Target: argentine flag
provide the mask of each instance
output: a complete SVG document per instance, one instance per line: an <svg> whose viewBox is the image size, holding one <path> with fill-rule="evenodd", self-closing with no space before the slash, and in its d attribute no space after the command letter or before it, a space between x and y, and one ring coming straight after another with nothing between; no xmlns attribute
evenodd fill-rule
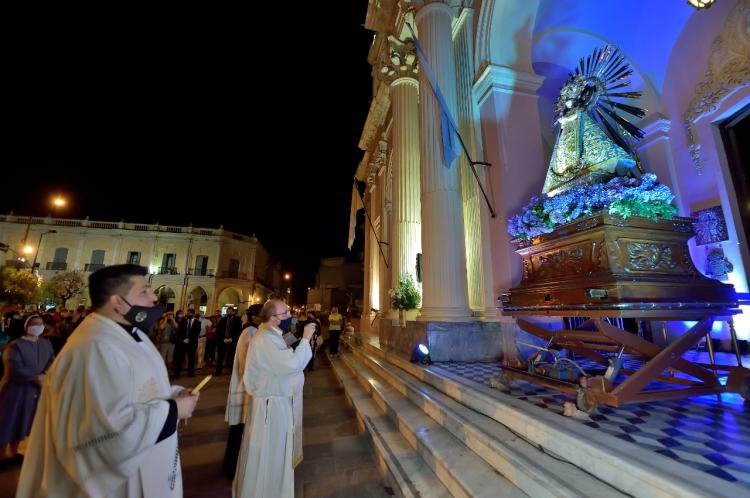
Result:
<svg viewBox="0 0 750 498"><path fill-rule="evenodd" d="M456 124L451 114L448 106L443 96L431 67L428 59L423 50L411 25L407 22L407 26L412 35L418 54L421 68L425 73L441 110L441 121L440 125L442 138L443 154L445 165L449 168L453 162L461 153L462 147L460 141Z"/></svg>

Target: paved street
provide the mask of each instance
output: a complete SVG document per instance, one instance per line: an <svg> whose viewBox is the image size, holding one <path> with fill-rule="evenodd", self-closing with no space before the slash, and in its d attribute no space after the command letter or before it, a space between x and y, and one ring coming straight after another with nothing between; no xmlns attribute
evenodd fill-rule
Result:
<svg viewBox="0 0 750 498"><path fill-rule="evenodd" d="M306 375L304 406L304 462L296 469L295 484L296 498L333 497L390 497L390 490L385 489L370 449L366 435L358 433L354 412L346 404L342 389L337 382L326 357L320 355L316 370ZM225 478L221 469L228 430L224 417L229 376L225 374L212 380L203 391L199 406L189 424L181 429L181 451L183 466L185 498L223 498L231 496L231 482ZM0 468L0 498L13 497L20 467ZM203 375L199 374L194 378L181 378L179 384L191 385L200 381Z"/></svg>

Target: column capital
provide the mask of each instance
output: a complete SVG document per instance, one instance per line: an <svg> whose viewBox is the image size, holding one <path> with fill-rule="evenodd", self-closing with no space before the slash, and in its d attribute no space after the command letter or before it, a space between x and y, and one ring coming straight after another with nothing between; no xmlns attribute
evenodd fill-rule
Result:
<svg viewBox="0 0 750 498"><path fill-rule="evenodd" d="M671 125L671 121L661 114L659 113L655 113L648 116L640 123L638 125L644 133L643 137L636 145L636 149L639 150L649 146L659 141L666 140L668 141L670 137Z"/></svg>
<svg viewBox="0 0 750 498"><path fill-rule="evenodd" d="M392 35L388 37L388 54L383 56L380 62L381 66L379 73L379 77L388 85L411 84L418 87L418 59L414 42L410 38L402 41Z"/></svg>
<svg viewBox="0 0 750 498"><path fill-rule="evenodd" d="M473 92L476 100L480 106L495 92L514 94L537 98L537 91L544 81L544 77L536 74L519 71L506 66L487 64L481 72L473 88Z"/></svg>
<svg viewBox="0 0 750 498"><path fill-rule="evenodd" d="M419 22L419 17L425 15L435 9L440 9L451 15L451 17L456 17L462 7L472 7L474 1L468 0L401 0L404 11L410 9L416 11L415 22Z"/></svg>

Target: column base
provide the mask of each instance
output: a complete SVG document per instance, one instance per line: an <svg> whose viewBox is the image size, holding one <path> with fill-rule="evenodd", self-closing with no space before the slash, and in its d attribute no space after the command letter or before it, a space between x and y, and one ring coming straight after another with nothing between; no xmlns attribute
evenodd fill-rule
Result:
<svg viewBox="0 0 750 498"><path fill-rule="evenodd" d="M432 361L499 361L503 354L503 334L514 334L515 323L468 321L464 322L426 321L420 319L420 321L408 321L406 327L393 326L390 320L382 320L380 324L380 345L387 351L409 357L416 346L421 343L428 347Z"/></svg>
<svg viewBox="0 0 750 498"><path fill-rule="evenodd" d="M476 320L477 318L470 309L462 307L421 307L420 314L418 321L423 322L471 322Z"/></svg>

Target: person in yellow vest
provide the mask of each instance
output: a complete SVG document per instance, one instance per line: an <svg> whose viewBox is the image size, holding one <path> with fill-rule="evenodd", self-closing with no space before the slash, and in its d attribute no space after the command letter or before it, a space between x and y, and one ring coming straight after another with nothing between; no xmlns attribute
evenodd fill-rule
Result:
<svg viewBox="0 0 750 498"><path fill-rule="evenodd" d="M343 325L343 316L338 311L338 307L332 307L328 318L329 322L329 340L330 344L329 349L332 356L338 356L339 341Z"/></svg>

